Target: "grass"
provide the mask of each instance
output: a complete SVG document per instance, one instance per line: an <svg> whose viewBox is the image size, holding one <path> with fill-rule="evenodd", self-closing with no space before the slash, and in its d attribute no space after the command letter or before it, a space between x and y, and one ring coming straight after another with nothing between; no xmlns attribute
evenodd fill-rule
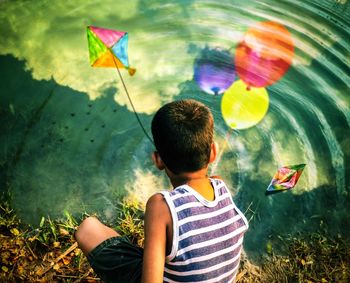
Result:
<svg viewBox="0 0 350 283"><path fill-rule="evenodd" d="M91 268L85 256L77 246L74 237L74 233L81 220L88 215L82 215L78 220L68 213L65 213L65 219L57 220L53 220L47 217L42 217L38 228L34 228L23 224L9 204L9 196L0 198L0 282L99 282L100 280ZM143 246L143 208L141 204L131 200L127 199L119 203L114 223L108 223L111 227L115 228L120 234L128 236L131 241L136 245Z"/></svg>
<svg viewBox="0 0 350 283"><path fill-rule="evenodd" d="M26 225L23 225L7 202L2 202L0 206L0 255L1 261L0 282L74 282L86 278L92 277L96 281L93 273L85 257L80 250L76 246L74 238L74 233L76 225L76 221L67 213L66 219L61 221L55 221L48 218L41 218L40 227L34 229Z"/></svg>
<svg viewBox="0 0 350 283"><path fill-rule="evenodd" d="M316 282L350 282L350 253L349 242L344 240L338 235L336 238L328 237L318 233L300 235L297 237L289 237L284 240L288 247L288 253L284 256L272 254L265 258L261 266L253 266L244 256L240 268L241 275L238 281L242 283L251 282L305 282L309 283Z"/></svg>
<svg viewBox="0 0 350 283"><path fill-rule="evenodd" d="M23 224L12 209L7 198L2 198L0 205L0 282L101 282L93 271L81 251L76 245L74 237L74 232L78 224L84 217L84 214L78 219L73 218L69 213L65 213L65 220L53 220L46 217L42 217L39 228L34 228ZM285 238L284 243L288 248L288 253L283 256L271 253L265 258L260 266L253 265L243 253L240 269L237 278L237 283L258 282L350 282L350 255L349 242L339 236L334 238L317 233ZM114 223L107 223L122 234L127 235L134 244L143 246L143 212L144 208L141 204L127 198L118 206Z"/></svg>

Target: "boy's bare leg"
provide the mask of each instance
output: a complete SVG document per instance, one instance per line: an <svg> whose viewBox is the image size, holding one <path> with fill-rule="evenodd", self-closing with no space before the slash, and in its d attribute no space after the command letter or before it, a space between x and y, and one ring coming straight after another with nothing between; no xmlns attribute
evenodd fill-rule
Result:
<svg viewBox="0 0 350 283"><path fill-rule="evenodd" d="M119 236L117 232L111 228L101 223L97 218L93 217L88 217L82 222L75 233L75 237L80 249L82 250L85 255L89 254L94 248L104 241L112 237Z"/></svg>

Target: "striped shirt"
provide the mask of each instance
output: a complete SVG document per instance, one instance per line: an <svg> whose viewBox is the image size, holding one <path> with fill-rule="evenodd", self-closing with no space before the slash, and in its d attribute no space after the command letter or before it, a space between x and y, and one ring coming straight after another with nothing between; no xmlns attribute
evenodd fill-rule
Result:
<svg viewBox="0 0 350 283"><path fill-rule="evenodd" d="M166 258L164 273L164 282L199 282L206 283L213 282L218 283L231 282L235 279L239 266L241 252L244 233L248 228L248 223L241 211L237 208L232 199L231 195L223 181L218 179L210 179L214 189L215 199L212 201L208 201L196 191L187 185L180 186L169 192L164 190L162 193L170 209L173 222L173 240L171 252Z"/></svg>

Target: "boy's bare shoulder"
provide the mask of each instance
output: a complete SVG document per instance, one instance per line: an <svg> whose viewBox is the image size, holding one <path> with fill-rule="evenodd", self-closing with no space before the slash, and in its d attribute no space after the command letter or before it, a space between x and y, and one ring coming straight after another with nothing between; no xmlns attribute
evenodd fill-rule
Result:
<svg viewBox="0 0 350 283"><path fill-rule="evenodd" d="M146 212L148 209L148 211L167 212L168 214L168 206L165 200L163 195L160 193L156 193L149 198L146 205Z"/></svg>

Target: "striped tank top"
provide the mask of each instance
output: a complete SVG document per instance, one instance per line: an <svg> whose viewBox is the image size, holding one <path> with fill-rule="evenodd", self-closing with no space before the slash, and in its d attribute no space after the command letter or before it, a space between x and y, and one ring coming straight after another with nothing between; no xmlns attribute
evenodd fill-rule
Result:
<svg viewBox="0 0 350 283"><path fill-rule="evenodd" d="M171 252L166 258L164 273L164 282L205 282L226 283L231 282L235 279L239 266L241 252L244 233L248 228L248 223L245 217L233 202L231 195L223 181L218 179L210 179L214 190L215 198L213 201L209 201L204 198L196 191L187 185L180 186L169 192L164 190L162 193L170 209L173 222L173 240Z"/></svg>

